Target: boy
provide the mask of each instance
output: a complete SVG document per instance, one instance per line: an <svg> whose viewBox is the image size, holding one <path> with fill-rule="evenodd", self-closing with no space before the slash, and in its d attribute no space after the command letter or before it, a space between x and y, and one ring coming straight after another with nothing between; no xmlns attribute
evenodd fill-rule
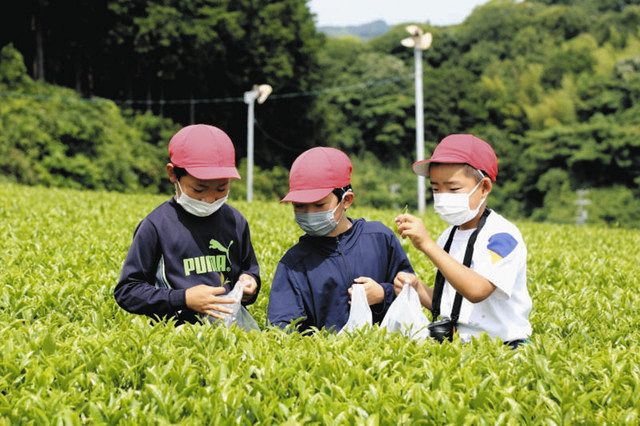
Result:
<svg viewBox="0 0 640 426"><path fill-rule="evenodd" d="M368 222L363 219L354 220L347 217L346 212L353 203L355 195L351 187L352 164L346 154L334 148L318 147L302 153L293 163L290 173L290 191L281 201L292 203L296 221L306 234L280 260L272 284L267 315L269 323L284 327L296 320L301 320L297 324L298 330L304 331L314 327L339 331L348 321L351 288L352 284L363 284L372 309L373 321L379 324L395 297L392 281L399 271L412 272L411 266L398 240L390 229L378 222Z"/></svg>
<svg viewBox="0 0 640 426"><path fill-rule="evenodd" d="M175 186L176 195L152 211L137 227L114 294L117 303L128 312L159 318L175 317L178 324L198 321L198 313L219 318L230 311L223 306L234 301L222 296L239 280L249 283L244 290L243 304L250 304L256 300L260 286L259 268L251 242L248 222L237 210L226 204L231 179L240 179L235 164L235 150L229 137L221 130L212 126L199 124L185 127L173 136L169 144L170 161L166 166L168 177Z"/></svg>
<svg viewBox="0 0 640 426"><path fill-rule="evenodd" d="M394 281L395 291L399 292L404 282L409 282L417 289L422 305L432 311L434 322L440 313L449 318L442 323L432 324L432 335L442 341L442 327L451 327L448 340L456 328L462 341L467 341L483 332L492 337L498 337L515 349L531 335L531 327L528 319L532 304L526 285L526 247L517 227L497 213L487 208L487 200L498 173L497 157L489 144L473 135L453 134L443 139L434 151L431 159L415 162L412 168L416 174L429 177L433 191L435 211L452 226L445 230L436 243L430 238L420 218L405 214L396 217L399 235L409 237L416 248L424 253L438 269L434 289L425 287L414 275L400 273Z"/></svg>

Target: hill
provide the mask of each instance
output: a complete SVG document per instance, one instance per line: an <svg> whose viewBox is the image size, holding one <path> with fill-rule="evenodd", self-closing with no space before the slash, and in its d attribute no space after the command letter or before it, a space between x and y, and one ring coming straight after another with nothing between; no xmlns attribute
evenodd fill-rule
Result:
<svg viewBox="0 0 640 426"><path fill-rule="evenodd" d="M348 35L358 37L364 40L367 40L382 35L387 32L390 28L384 20L376 20L365 24L344 26L319 26L317 30L331 37L346 36Z"/></svg>

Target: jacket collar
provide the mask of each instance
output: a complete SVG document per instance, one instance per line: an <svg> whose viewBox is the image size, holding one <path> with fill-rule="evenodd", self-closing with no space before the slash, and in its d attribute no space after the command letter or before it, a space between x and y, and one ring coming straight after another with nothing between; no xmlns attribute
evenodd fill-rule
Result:
<svg viewBox="0 0 640 426"><path fill-rule="evenodd" d="M350 250L356 243L364 227L365 220L361 218L354 220L348 217L348 220L352 222L352 226L348 230L337 236L329 237L319 236L321 237L305 235L301 236L299 240L300 243L312 247L329 255L337 255L341 252Z"/></svg>

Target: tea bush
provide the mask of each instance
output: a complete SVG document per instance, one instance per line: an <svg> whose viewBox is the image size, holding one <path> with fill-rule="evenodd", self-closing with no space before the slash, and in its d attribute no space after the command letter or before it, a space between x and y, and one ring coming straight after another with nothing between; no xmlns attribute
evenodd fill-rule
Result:
<svg viewBox="0 0 640 426"><path fill-rule="evenodd" d="M116 305L112 293L136 223L167 197L55 189L3 184L0 188L0 234L3 240L0 256L0 425L17 424L368 424L637 424L640 420L639 275L637 249L640 244L640 231L518 222L529 249L529 288L534 302L532 343L514 351L486 337L467 344L410 341L399 335L389 335L376 328L341 337L322 332L308 337L272 329L250 332L199 325L176 328L171 324L150 325L147 319L126 313ZM249 219L264 283L258 302L248 309L260 324L264 324L270 284L278 259L299 235L289 206L268 202L231 202ZM403 242L418 273L429 282L435 273L425 258ZM351 215L391 223L396 211L355 208ZM425 217L428 229L436 236L445 226L430 213Z"/></svg>

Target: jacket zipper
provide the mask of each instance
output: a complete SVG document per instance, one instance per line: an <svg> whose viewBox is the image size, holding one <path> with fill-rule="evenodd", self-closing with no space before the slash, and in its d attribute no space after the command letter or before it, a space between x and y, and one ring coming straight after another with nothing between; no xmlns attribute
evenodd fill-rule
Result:
<svg viewBox="0 0 640 426"><path fill-rule="evenodd" d="M352 276L353 274L349 265L345 258L344 254L340 247L340 237L336 235L336 239L337 247L336 245L337 252L340 258L344 268L344 272L345 270L347 274L347 276L345 279L346 282L349 286L350 287L355 277ZM341 274L343 277L344 278L344 274Z"/></svg>

